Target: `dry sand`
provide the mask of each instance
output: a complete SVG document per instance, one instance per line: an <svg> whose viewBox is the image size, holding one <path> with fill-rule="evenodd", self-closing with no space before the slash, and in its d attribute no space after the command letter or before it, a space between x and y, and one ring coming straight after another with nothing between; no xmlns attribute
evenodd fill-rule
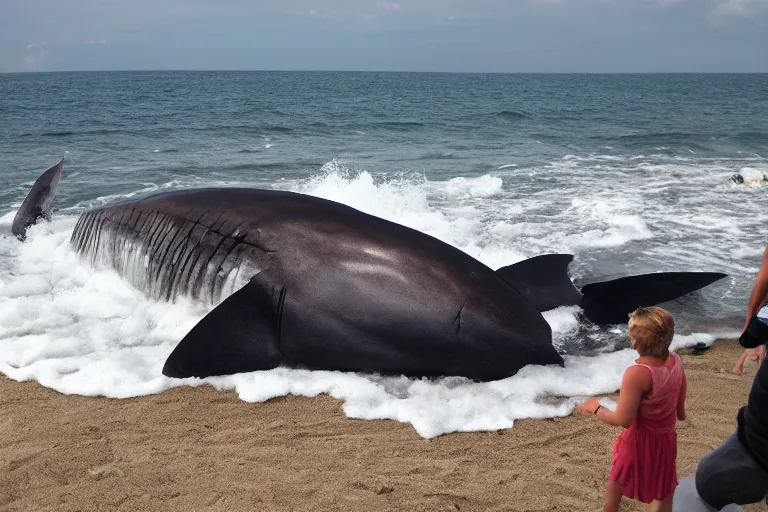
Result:
<svg viewBox="0 0 768 512"><path fill-rule="evenodd" d="M259 404L242 403L233 392L219 392L210 387L172 389L159 395L123 400L63 395L32 382L18 383L0 376L0 510L109 511L340 510L351 511L420 510L600 511L611 458L611 446L620 429L600 424L593 416L575 415L563 419L518 421L513 428L500 432L451 434L429 440L418 437L410 425L391 421L364 421L345 418L340 402L324 395L316 398L286 397ZM699 459L734 432L737 408L744 404L756 369L753 363L742 378L729 373L742 349L733 341L720 341L702 355L683 354L689 381L688 420L679 424L679 476L693 475ZM635 502L625 501L621 510L643 510ZM765 505L752 505L744 510L766 510Z"/></svg>

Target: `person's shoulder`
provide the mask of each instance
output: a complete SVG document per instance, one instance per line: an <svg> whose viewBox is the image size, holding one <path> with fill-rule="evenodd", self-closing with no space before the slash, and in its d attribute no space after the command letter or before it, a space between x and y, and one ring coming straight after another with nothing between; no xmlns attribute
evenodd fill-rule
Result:
<svg viewBox="0 0 768 512"><path fill-rule="evenodd" d="M680 368L680 370L684 370L684 366L682 358L679 354L673 351L670 352L670 357L672 357L674 362L674 366L676 366Z"/></svg>
<svg viewBox="0 0 768 512"><path fill-rule="evenodd" d="M628 385L635 386L645 390L646 388L650 388L652 381L652 370L648 366L640 364L634 364L627 368L624 374L623 381Z"/></svg>
<svg viewBox="0 0 768 512"><path fill-rule="evenodd" d="M624 375L630 378L636 378L640 376L646 375L650 375L652 369L648 365L640 364L633 364L626 369Z"/></svg>

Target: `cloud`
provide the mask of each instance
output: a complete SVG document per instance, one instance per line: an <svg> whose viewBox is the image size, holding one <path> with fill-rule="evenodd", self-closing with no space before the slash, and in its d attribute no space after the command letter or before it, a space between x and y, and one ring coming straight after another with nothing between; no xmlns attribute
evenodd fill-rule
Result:
<svg viewBox="0 0 768 512"><path fill-rule="evenodd" d="M403 10L402 4L391 0L370 0L362 1L349 5L342 1L332 2L323 2L319 5L313 2L311 6L304 5L309 2L295 0L292 2L286 2L286 5L290 3L296 6L287 13L297 13L302 16L307 16L318 19L335 20L341 20L360 19L364 21L369 21L383 14L390 14Z"/></svg>
<svg viewBox="0 0 768 512"><path fill-rule="evenodd" d="M715 7L711 13L710 18L718 21L731 16L746 16L751 14L756 11L768 6L768 0L726 0Z"/></svg>
<svg viewBox="0 0 768 512"><path fill-rule="evenodd" d="M23 69L29 71L36 71L44 68L47 55L47 42L40 42L42 43L31 44L27 45L27 52L25 58L24 57Z"/></svg>
<svg viewBox="0 0 768 512"><path fill-rule="evenodd" d="M388 12L392 12L397 11L401 9L401 5L399 3L393 2L386 0L379 0L377 3L378 8L383 11Z"/></svg>
<svg viewBox="0 0 768 512"><path fill-rule="evenodd" d="M613 70L765 69L768 55L767 0L148 0L0 0L0 70L42 69L189 68L285 69L326 68L501 70ZM27 44L33 41L48 41L47 50L41 43Z"/></svg>

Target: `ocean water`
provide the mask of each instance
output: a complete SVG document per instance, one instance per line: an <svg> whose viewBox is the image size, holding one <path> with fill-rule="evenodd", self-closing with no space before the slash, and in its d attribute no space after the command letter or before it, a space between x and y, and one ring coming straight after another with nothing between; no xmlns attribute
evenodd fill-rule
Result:
<svg viewBox="0 0 768 512"><path fill-rule="evenodd" d="M246 403L291 393L312 396L323 391L344 400L344 413L355 418L388 418L411 423L420 435L429 437L449 432L507 428L518 418L563 416L584 396L614 391L635 352L626 349L624 326L597 328L579 323L577 308L563 308L544 314L554 330L554 343L566 358L566 368L527 367L513 378L483 385L456 378L429 380L282 369L215 379L174 381L161 376L162 363L175 345L206 312L205 306L183 300L173 304L151 302L113 272L81 264L67 243L79 212L175 187L244 186L287 189L332 199L436 236L495 268L542 253L572 253L571 275L575 281L656 271L721 271L730 277L666 306L676 315L676 347L738 333L766 241L768 184L736 185L728 180L736 172L752 178L768 174L768 75L486 75L392 73L170 72L0 74L0 372L16 380L32 379L65 393L125 397L162 392L172 386L212 384L221 389L235 389ZM65 164L53 221L33 227L23 245L9 234L13 217L37 175L64 156Z"/></svg>

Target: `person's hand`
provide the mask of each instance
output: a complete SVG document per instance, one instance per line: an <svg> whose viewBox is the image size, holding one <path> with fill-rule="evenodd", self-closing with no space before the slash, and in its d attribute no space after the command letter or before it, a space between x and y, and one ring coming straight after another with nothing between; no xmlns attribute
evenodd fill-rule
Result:
<svg viewBox="0 0 768 512"><path fill-rule="evenodd" d="M762 363L766 356L766 345L764 343L758 347L753 349L746 349L740 357L733 370L737 375L743 375L744 363L748 360L755 362L759 365Z"/></svg>
<svg viewBox="0 0 768 512"><path fill-rule="evenodd" d="M594 398L591 398L586 401L576 406L576 411L584 413L593 414L599 405L600 405L598 399Z"/></svg>

